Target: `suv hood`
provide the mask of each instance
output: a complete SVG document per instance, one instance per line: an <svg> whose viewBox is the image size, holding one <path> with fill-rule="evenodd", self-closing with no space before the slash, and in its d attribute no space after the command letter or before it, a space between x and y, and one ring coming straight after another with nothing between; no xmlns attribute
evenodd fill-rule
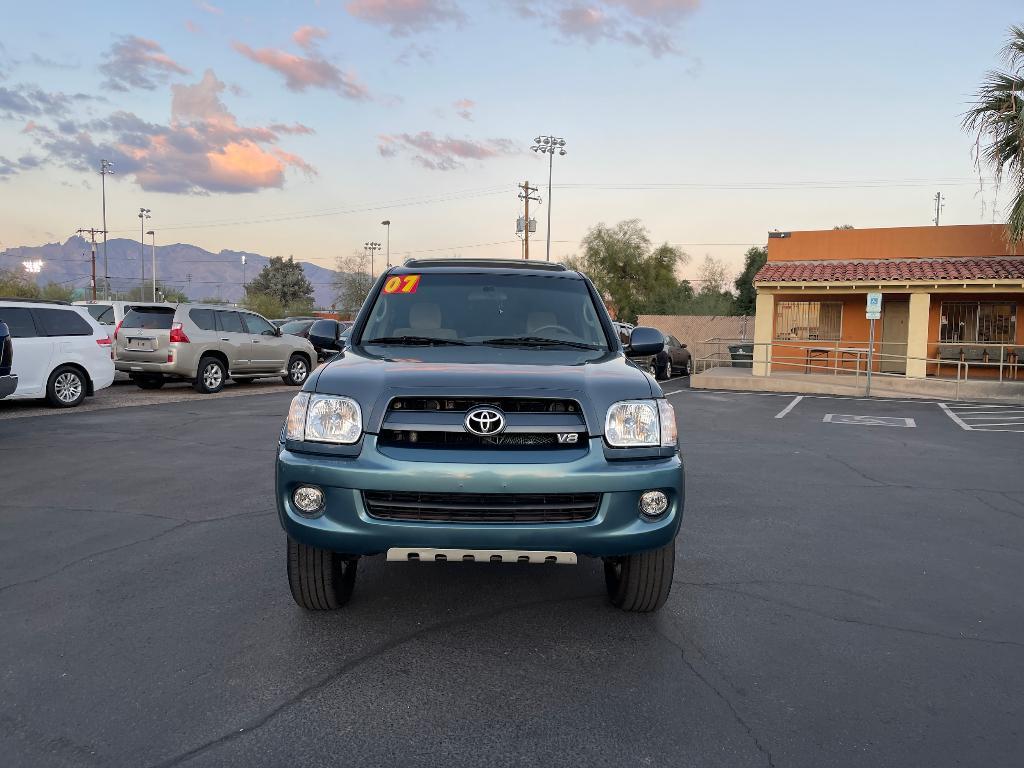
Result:
<svg viewBox="0 0 1024 768"><path fill-rule="evenodd" d="M616 401L661 396L660 388L649 375L635 367L620 351L601 353L577 350L475 347L399 347L388 349L386 357L371 353L364 347L347 350L321 368L318 375L307 383L304 390L353 397L363 409L365 429L372 433L378 432L389 401L398 396L479 397L483 399L501 397L572 398L580 403L591 434L602 434L604 417L609 406Z"/></svg>

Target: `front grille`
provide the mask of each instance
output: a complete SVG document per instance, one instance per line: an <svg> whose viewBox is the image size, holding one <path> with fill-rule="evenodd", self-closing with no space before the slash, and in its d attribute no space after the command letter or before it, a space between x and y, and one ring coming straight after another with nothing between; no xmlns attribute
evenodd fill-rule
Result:
<svg viewBox="0 0 1024 768"><path fill-rule="evenodd" d="M482 397L450 397L438 396L395 397L390 403L379 432L378 444L385 447L424 448L552 450L565 449L587 450L588 444L587 425L579 403L573 399L555 398ZM465 428L464 419L467 412L476 406L491 406L503 412L507 422L506 430L496 435L483 437L472 434Z"/></svg>
<svg viewBox="0 0 1024 768"><path fill-rule="evenodd" d="M580 405L575 400L552 398L512 398L506 397L484 398L474 398L458 397L454 398L438 397L396 397L389 405L389 411L445 411L464 412L475 406L482 405L496 406L506 413L580 413Z"/></svg>
<svg viewBox="0 0 1024 768"><path fill-rule="evenodd" d="M577 433L576 442L559 442L556 433L506 433L491 437L481 437L465 432L383 430L378 440L378 445L398 447L431 448L523 448L578 449L587 447L587 437L585 433Z"/></svg>
<svg viewBox="0 0 1024 768"><path fill-rule="evenodd" d="M363 498L368 513L377 519L437 522L524 523L580 522L594 519L600 504L601 494L595 493L569 494L485 494L364 491Z"/></svg>

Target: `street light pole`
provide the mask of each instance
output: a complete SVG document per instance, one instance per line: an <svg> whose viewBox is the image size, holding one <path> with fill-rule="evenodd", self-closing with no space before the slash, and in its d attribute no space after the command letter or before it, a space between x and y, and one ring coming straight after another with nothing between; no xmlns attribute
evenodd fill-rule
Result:
<svg viewBox="0 0 1024 768"><path fill-rule="evenodd" d="M106 298L110 299L109 267L107 253L107 234L106 211L105 188L105 177L114 173L113 168L113 163L105 159L101 159L101 186L102 190L103 246L104 271L105 285L104 289Z"/></svg>
<svg viewBox="0 0 1024 768"><path fill-rule="evenodd" d="M380 223L386 227L386 264L389 269L391 267L390 260L390 230L391 220L385 220Z"/></svg>
<svg viewBox="0 0 1024 768"><path fill-rule="evenodd" d="M157 277L156 262L155 239L155 230L149 230L145 233L151 236L152 250L152 277L153 301L156 302L157 298Z"/></svg>
<svg viewBox="0 0 1024 768"><path fill-rule="evenodd" d="M151 218L150 213L150 209L140 207L138 216L140 219L140 260L141 272L140 295L140 300L144 298L145 280L145 275L144 264L145 260L144 247L145 223L147 219Z"/></svg>
<svg viewBox="0 0 1024 768"><path fill-rule="evenodd" d="M565 156L567 152L564 148L566 144L565 138L549 135L537 136L530 150L541 153L547 153L549 157L549 173L546 248L546 260L550 262L551 238L551 223L553 159L556 152L561 156Z"/></svg>

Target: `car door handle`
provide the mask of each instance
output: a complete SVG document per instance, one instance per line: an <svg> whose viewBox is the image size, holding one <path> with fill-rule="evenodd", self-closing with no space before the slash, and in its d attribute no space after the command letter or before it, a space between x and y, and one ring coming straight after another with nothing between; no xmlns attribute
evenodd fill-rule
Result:
<svg viewBox="0 0 1024 768"><path fill-rule="evenodd" d="M261 343L259 341L254 339L252 343L257 344Z"/></svg>
<svg viewBox="0 0 1024 768"><path fill-rule="evenodd" d="M231 339L222 337L221 340L226 342L231 341L229 340Z"/></svg>

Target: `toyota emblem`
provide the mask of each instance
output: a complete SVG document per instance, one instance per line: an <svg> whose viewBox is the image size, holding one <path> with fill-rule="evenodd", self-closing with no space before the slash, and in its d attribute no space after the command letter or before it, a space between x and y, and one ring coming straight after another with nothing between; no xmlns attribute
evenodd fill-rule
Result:
<svg viewBox="0 0 1024 768"><path fill-rule="evenodd" d="M477 407L470 410L465 417L464 424L467 431L477 436L486 437L497 435L503 431L506 425L505 418L502 412L496 409L488 407Z"/></svg>

